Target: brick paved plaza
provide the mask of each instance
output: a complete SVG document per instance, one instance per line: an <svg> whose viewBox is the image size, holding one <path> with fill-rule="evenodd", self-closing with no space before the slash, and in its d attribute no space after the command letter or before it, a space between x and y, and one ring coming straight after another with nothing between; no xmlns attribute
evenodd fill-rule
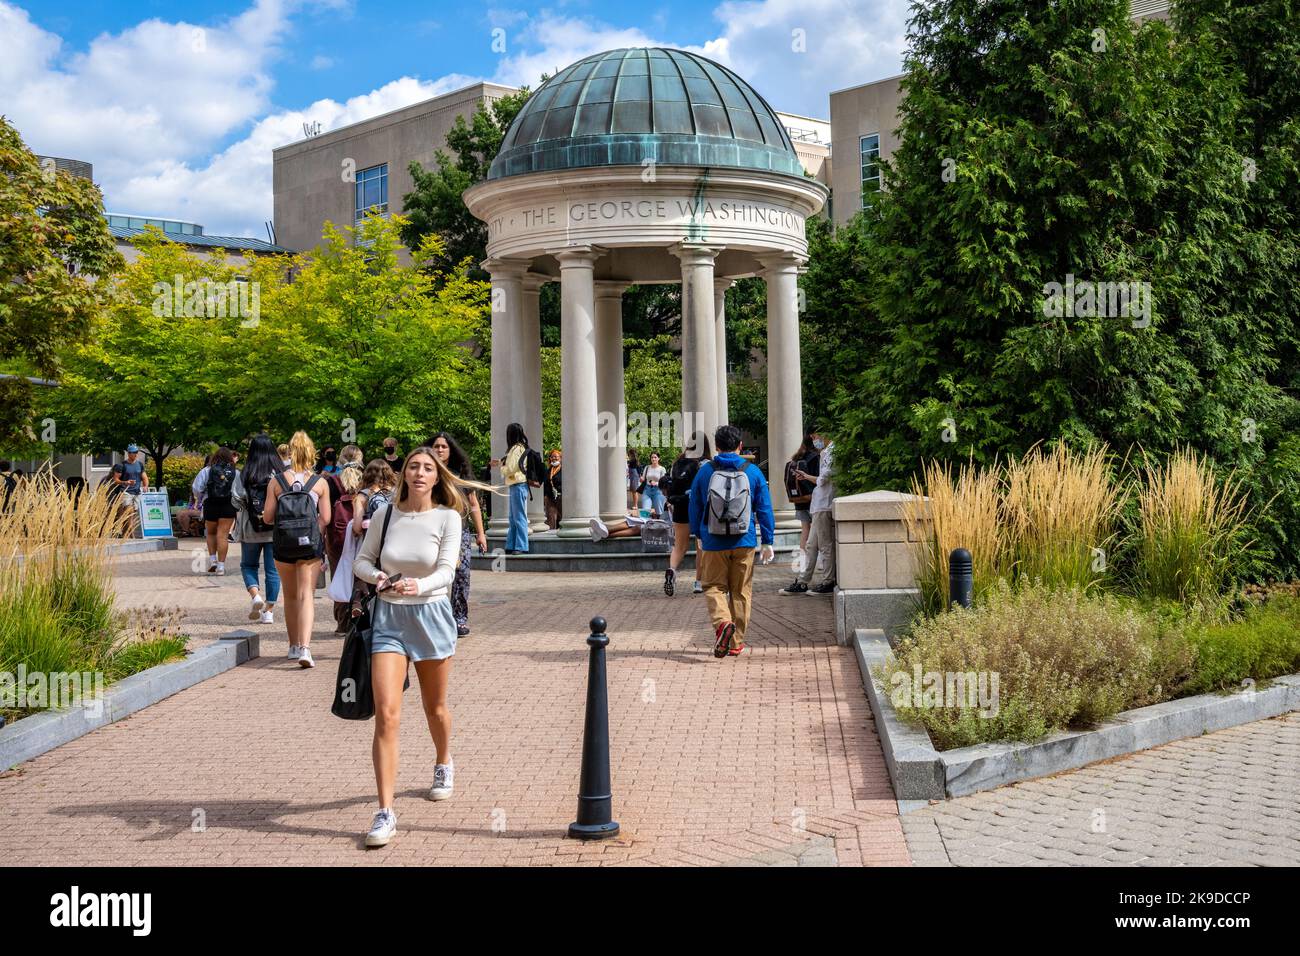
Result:
<svg viewBox="0 0 1300 956"><path fill-rule="evenodd" d="M741 659L714 660L702 597L683 592L667 600L654 574L474 574L471 635L459 647L451 687L458 789L450 802L425 801L434 761L416 686L406 693L397 806L400 836L384 850L364 851L361 840L374 808L369 722L344 722L328 713L340 645L322 599L312 648L319 666L307 672L286 661L283 625L262 628L262 657L0 775L0 843L25 847L24 862L55 864L637 864L828 865L1300 863L1300 800L1293 785L1300 762L1300 714L1253 724L1060 775L898 814L856 663L834 640L829 600L776 596L788 572L776 567L759 571L749 648ZM587 621L598 612L610 622L609 681L614 807L624 832L617 841L581 845L562 836L575 811L585 690ZM119 601L184 606L195 646L248 623L239 575L209 578L190 572L192 541L180 550L123 558L118 569Z"/></svg>

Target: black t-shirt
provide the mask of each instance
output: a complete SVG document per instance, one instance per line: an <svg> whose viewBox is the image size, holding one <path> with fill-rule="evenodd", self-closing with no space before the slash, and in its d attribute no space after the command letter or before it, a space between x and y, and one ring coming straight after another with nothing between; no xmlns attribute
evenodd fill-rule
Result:
<svg viewBox="0 0 1300 956"><path fill-rule="evenodd" d="M668 474L668 502L672 509L675 517L684 517L687 513L689 502L688 494L703 459L680 457L674 461Z"/></svg>
<svg viewBox="0 0 1300 956"><path fill-rule="evenodd" d="M384 459L392 471L395 475L400 474L403 466L403 459L401 455L390 461L385 455Z"/></svg>

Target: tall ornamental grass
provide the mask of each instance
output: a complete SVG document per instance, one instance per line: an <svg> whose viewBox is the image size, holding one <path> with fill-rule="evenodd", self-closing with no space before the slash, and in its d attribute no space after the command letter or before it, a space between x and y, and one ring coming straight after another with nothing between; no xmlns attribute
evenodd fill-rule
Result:
<svg viewBox="0 0 1300 956"><path fill-rule="evenodd" d="M927 613L936 613L950 607L949 580L949 557L952 550L962 546L972 552L976 600L992 585L1003 571L1001 564L1004 554L1003 527L999 519L1000 501L999 477L995 471L977 468L973 463L960 466L955 473L951 464L932 461L923 466L922 474L912 482L913 498L904 505L904 521L908 528L922 606Z"/></svg>
<svg viewBox="0 0 1300 956"><path fill-rule="evenodd" d="M1036 446L1020 459L1007 464L1002 508L1006 529L1004 537L1009 554L1005 557L1018 580L1085 589L1095 586L1107 571L1107 552L1113 540L1115 524L1124 500L1120 489L1113 480L1105 445L1084 451L1074 451L1061 442L1049 451Z"/></svg>
<svg viewBox="0 0 1300 956"><path fill-rule="evenodd" d="M1218 602L1232 578L1232 562L1242 553L1248 517L1246 493L1231 474L1219 482L1211 463L1189 448L1172 452L1162 463L1144 462L1138 494L1139 521L1134 536L1136 590L1148 596L1209 606Z"/></svg>
<svg viewBox="0 0 1300 956"><path fill-rule="evenodd" d="M130 528L130 513L103 490L72 489L55 477L43 471L19 483L12 496L10 510L0 514L0 671L16 675L21 664L28 673L104 672L111 681L155 662L184 654L186 640L177 633L159 633L157 628L114 611L112 543ZM7 717L23 716L26 711L5 711Z"/></svg>
<svg viewBox="0 0 1300 956"><path fill-rule="evenodd" d="M904 506L923 609L929 615L948 608L948 556L954 548L967 547L973 558L977 600L1003 577L1017 587L1039 582L1047 586L1091 590L1123 579L1137 595L1208 608L1222 605L1237 561L1249 545L1243 540L1248 526L1247 495L1231 475L1221 481L1209 462L1190 450L1176 451L1161 463L1147 462L1140 468L1125 471L1133 480L1118 481L1112 457L1104 445L1078 452L1062 443L1049 450L1037 446L1020 458L987 468L927 461L912 482L913 500ZM1118 554L1123 568L1117 574L1114 562ZM1126 529L1120 516L1131 515Z"/></svg>

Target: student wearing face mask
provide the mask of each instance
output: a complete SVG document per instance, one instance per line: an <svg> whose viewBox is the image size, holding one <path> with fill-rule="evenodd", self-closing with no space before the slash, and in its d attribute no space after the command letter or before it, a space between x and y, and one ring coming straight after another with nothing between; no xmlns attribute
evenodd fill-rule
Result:
<svg viewBox="0 0 1300 956"><path fill-rule="evenodd" d="M383 459L389 466L396 476L402 472L403 458L397 453L397 440L391 436L384 439L383 446Z"/></svg>
<svg viewBox="0 0 1300 956"><path fill-rule="evenodd" d="M544 501L547 527L553 530L557 528L562 518L562 510L561 487L562 483L561 472L562 468L561 464L562 458L560 449L556 448L550 451L547 461L547 468L543 484Z"/></svg>
<svg viewBox="0 0 1300 956"><path fill-rule="evenodd" d="M833 445L821 431L814 431L811 435L813 447L819 454L818 473L814 476L801 468L794 471L794 477L801 481L813 481L813 486L809 508L811 520L811 527L805 552L804 567L794 583L780 590L780 594L832 594L836 587L836 575L833 522L831 518L831 506L836 494L831 479ZM823 576L815 587L808 586L817 569L819 558L824 564Z"/></svg>

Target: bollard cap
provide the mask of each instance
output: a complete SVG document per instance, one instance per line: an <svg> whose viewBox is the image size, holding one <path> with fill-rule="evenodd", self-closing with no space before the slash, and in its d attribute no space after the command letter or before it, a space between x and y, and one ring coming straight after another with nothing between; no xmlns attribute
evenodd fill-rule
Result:
<svg viewBox="0 0 1300 956"><path fill-rule="evenodd" d="M597 634L602 634L606 631L607 624L606 620L600 616L596 616L591 619L589 623L592 633Z"/></svg>
<svg viewBox="0 0 1300 956"><path fill-rule="evenodd" d="M973 560L970 551L964 548L958 548L953 550L950 554L949 562L951 570L968 571L972 570L973 566Z"/></svg>

